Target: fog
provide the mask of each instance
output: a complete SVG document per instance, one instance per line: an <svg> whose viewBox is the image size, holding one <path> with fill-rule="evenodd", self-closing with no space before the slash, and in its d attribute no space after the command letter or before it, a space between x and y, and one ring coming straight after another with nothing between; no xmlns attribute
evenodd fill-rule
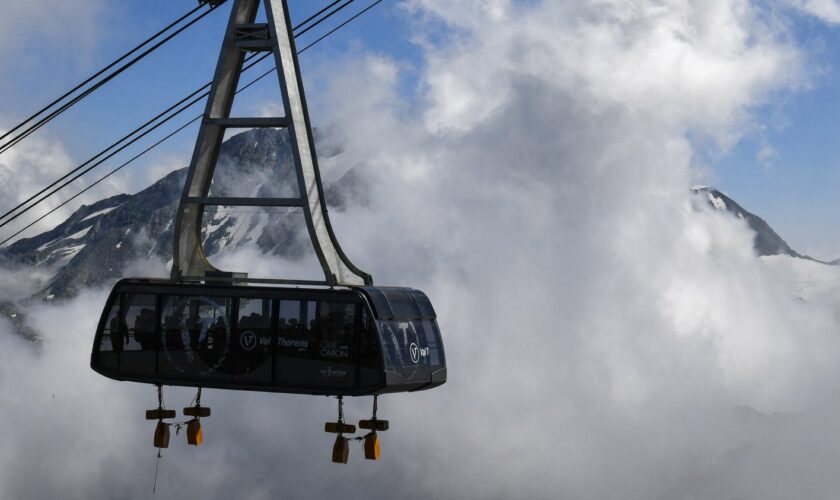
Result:
<svg viewBox="0 0 840 500"><path fill-rule="evenodd" d="M786 9L772 10L743 1L665 2L534 2L413 0L402 4L425 56L421 68L358 50L341 64L320 70L335 84L314 96L316 118L343 130L345 152L331 162L362 166L371 191L369 203L330 215L346 254L380 284L410 285L426 291L436 308L447 354L449 382L433 391L382 397L380 415L392 424L382 436L382 461L369 463L355 444L347 466L329 463L333 436L322 432L323 422L334 418L334 399L207 390L202 397L214 414L203 421L206 443L196 450L176 435L160 461L157 498L567 498L571 499L834 498L840 486L839 393L840 273L830 267L801 269L791 258L756 258L747 225L691 197L690 185L715 180L697 157L703 147L725 151L755 124L754 111L776 97L801 90L808 83L808 57L785 26ZM68 303L36 305L30 315L43 340L38 348L0 330L0 392L4 414L0 430L0 496L7 498L149 498L155 470L154 425L142 417L156 402L153 387L107 380L88 369L90 344L106 290L90 290ZM228 269L263 274L317 273L310 263L271 261L247 249L218 259ZM368 417L370 398L353 398L346 407L349 420ZM167 406L180 409L193 398L191 390L167 389ZM137 262L131 269L139 274L166 273L161 262ZM403 88L406 70L420 73L420 85L407 97ZM819 276L817 290L796 281Z"/></svg>

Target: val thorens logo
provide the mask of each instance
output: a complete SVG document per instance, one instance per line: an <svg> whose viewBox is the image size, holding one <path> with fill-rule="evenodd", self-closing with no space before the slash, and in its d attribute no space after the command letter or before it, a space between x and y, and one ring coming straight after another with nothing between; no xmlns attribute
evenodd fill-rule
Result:
<svg viewBox="0 0 840 500"><path fill-rule="evenodd" d="M409 347L409 351L412 362L416 364L417 363L419 362L420 354L420 350L416 343L411 343Z"/></svg>
<svg viewBox="0 0 840 500"><path fill-rule="evenodd" d="M240 346L245 350L249 351L253 349L256 345L257 341L256 336L253 332L249 331L244 331L240 337Z"/></svg>

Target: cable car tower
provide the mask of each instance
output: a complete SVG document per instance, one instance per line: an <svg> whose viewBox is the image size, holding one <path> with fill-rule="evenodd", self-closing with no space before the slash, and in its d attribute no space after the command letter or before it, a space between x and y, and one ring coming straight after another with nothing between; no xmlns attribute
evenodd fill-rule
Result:
<svg viewBox="0 0 840 500"><path fill-rule="evenodd" d="M371 276L354 266L341 249L329 222L286 0L233 0L232 9L175 221L173 240L173 262L170 279L129 278L118 282L110 293L99 322L91 355L91 368L109 378L157 385L158 407L146 413L146 419L158 421L153 442L157 448L168 448L170 425L186 425L188 444L200 445L204 438L199 418L210 417L210 409L201 405L201 388L211 388L334 396L338 397L338 419L325 425L325 431L337 434L332 456L334 462L347 463L350 437L357 427L344 422L343 396L374 396L372 418L359 421L359 427L370 431L363 437L366 458L379 459L378 431L388 430L389 422L377 418L377 399L380 394L431 389L446 382L447 374L443 345L431 302L422 291L405 287L374 287ZM295 207L302 210L310 239L324 274L324 280L300 280L248 277L242 273L221 271L208 262L201 241L202 218L206 206ZM294 198L209 196L223 138L228 128L282 128L288 131L293 168L297 175L298 196ZM230 117L246 52L270 52L274 56L284 112L282 117ZM163 422L176 414L163 406L163 385L197 387L196 403L182 412L192 420L181 424ZM255 23L261 5L265 8L267 23ZM210 0L214 7L223 0Z"/></svg>
<svg viewBox="0 0 840 500"><path fill-rule="evenodd" d="M312 244L325 276L324 285L372 285L372 277L354 266L343 252L330 225L318 165L314 142L286 0L234 0L232 10L180 203L174 229L172 279L186 281L217 279L243 279L244 275L217 270L206 258L201 241L202 220L205 207L209 205L260 207L298 207L302 209ZM288 131L294 167L297 176L299 198L208 197L225 130L229 128L255 128L259 127L283 128ZM246 52L271 51L275 60L285 114L281 117L231 117L230 115ZM265 7L267 24L254 24L261 2Z"/></svg>

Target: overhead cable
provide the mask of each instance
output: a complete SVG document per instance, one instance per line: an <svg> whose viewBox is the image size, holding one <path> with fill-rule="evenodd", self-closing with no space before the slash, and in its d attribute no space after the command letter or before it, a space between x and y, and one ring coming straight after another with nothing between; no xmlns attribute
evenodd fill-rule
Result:
<svg viewBox="0 0 840 500"><path fill-rule="evenodd" d="M203 115L197 115L125 162L107 173L94 182L22 228L1 242L0 247L45 218L119 171L172 137L203 117ZM12 220L25 213L75 180L90 169L74 177L55 189L37 202L19 214L0 225L2 227ZM163 125L170 119L187 109L206 96L199 96L197 99L187 104L171 116L153 127L135 140L126 145L127 146ZM276 69L272 68L236 91L237 95L264 78ZM118 152L117 151L101 161L106 160Z"/></svg>
<svg viewBox="0 0 840 500"><path fill-rule="evenodd" d="M215 10L218 6L214 5L188 22L118 68L73 98L8 140L0 146L0 154L2 154L36 131L74 105L125 71L175 37ZM7 137L10 133L19 129L27 123L33 120L87 84L147 45L196 11L205 4L201 4L177 20L107 66L48 105L2 136L1 140Z"/></svg>
<svg viewBox="0 0 840 500"><path fill-rule="evenodd" d="M129 51L74 87L39 110L0 136L0 142L4 139L66 98L75 92L127 58L132 54L136 52L164 33L172 28L202 8L204 4L200 4L192 9Z"/></svg>
<svg viewBox="0 0 840 500"><path fill-rule="evenodd" d="M300 23L292 29L294 30L298 29L304 26L314 19L319 16L327 10L337 4L341 2L341 0L336 0L331 3L309 17L305 20Z"/></svg>
<svg viewBox="0 0 840 500"><path fill-rule="evenodd" d="M313 28L317 26L322 22L327 19L331 17L355 1L353 0L348 0L344 3L330 12L323 18L317 22L299 32L295 34L295 37L301 36ZM293 30L301 26L306 24L307 20L302 23L297 27L293 28ZM336 4L338 2L334 2L331 5L322 10L322 11L331 6Z"/></svg>
<svg viewBox="0 0 840 500"><path fill-rule="evenodd" d="M347 20L331 30L303 48L298 51L298 54L301 54L313 46L351 22L365 13L383 1L384 0L377 0L367 7Z"/></svg>
<svg viewBox="0 0 840 500"><path fill-rule="evenodd" d="M72 182L103 163L136 142L198 102L207 97L208 92L198 95L207 86L205 86L177 102L145 123L70 171L50 184L0 216L0 220L8 218L0 224L0 228L24 214L30 209L43 201L68 184ZM36 201L30 206L16 214L12 215L16 210L21 208L71 176L69 180ZM184 104L188 103L146 131L144 129L163 117L176 108ZM268 55L263 55L242 70L250 69Z"/></svg>
<svg viewBox="0 0 840 500"><path fill-rule="evenodd" d="M38 200L0 224L0 228L18 218L80 177L146 135L182 113L202 99L208 96L210 92L205 92L200 95L140 135L77 175L66 181ZM129 165L204 116L198 115L119 166L107 173L96 181L35 220L0 242L0 247L10 241L27 229L31 227L123 168ZM116 143L83 164L73 170L26 200L11 210L0 216L0 220L8 216L34 199L84 167L93 160L175 108L211 85L208 83L155 117ZM383 1L377 0L370 5L303 48L297 51L298 56L345 26ZM272 67L241 88L237 90L236 95L258 82L276 70L276 65ZM272 54L270 52L258 57L252 57L253 63L245 67L242 71L248 70ZM309 20L338 2L334 2L294 28L294 30L306 24ZM320 24L333 15L337 10L316 21L315 25ZM293 36L297 38L299 34Z"/></svg>

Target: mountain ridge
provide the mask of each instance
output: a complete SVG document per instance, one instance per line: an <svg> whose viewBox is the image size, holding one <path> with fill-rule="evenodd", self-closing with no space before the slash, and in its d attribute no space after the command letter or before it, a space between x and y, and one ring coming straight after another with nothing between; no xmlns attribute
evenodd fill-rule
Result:
<svg viewBox="0 0 840 500"><path fill-rule="evenodd" d="M84 287L107 285L121 277L126 265L136 259L156 257L165 262L171 260L173 225L187 170L182 168L167 174L146 188L131 195L120 194L81 207L55 228L30 238L21 239L0 249L0 263L7 267L26 266L54 270L54 274L33 297L47 300L71 298ZM254 129L236 135L223 142L210 196L270 197L298 197L298 189L287 134L280 130ZM207 207L203 223L202 235L206 254L212 256L224 250L254 243L264 254L299 259L312 249L301 213L292 211L277 213L241 210L233 207ZM339 212L348 204L363 202L365 192L357 171L352 170L324 188L327 204ZM341 151L337 148L326 148L324 158Z"/></svg>
<svg viewBox="0 0 840 500"><path fill-rule="evenodd" d="M724 193L715 188L707 186L692 187L692 192L697 195L706 195L706 200L713 209L727 212L738 218L745 220L754 233L754 248L759 256L784 255L805 259L828 265L840 265L840 258L833 261L823 261L795 251L764 219L748 211Z"/></svg>
<svg viewBox="0 0 840 500"><path fill-rule="evenodd" d="M34 293L16 303L11 300L0 301L0 314L10 320L15 331L26 338L34 339L38 336L26 323L26 304L34 300L61 300L73 297L86 287L108 286L123 276L128 265L140 259L158 258L163 262L171 262L173 225L188 168L181 168L165 175L146 188L132 194L119 194L80 207L58 226L33 237L20 239L0 250L0 264L8 269L26 266L33 269L46 270L42 286ZM264 197L298 197L298 190L288 135L281 130L254 129L239 133L223 142L210 192L211 196ZM262 253L294 260L302 258L312 249L302 214L291 212L246 211L208 207L202 226L202 235L205 252L208 257L253 243ZM705 199L711 208L745 220L755 234L754 247L758 256L783 255L831 265L840 265L840 260L824 262L796 252L760 217L748 211L719 190L709 187L694 187L691 192ZM361 167L354 167L334 182L325 184L325 197L330 208L339 212L351 205L365 205L369 196ZM340 154L341 147L323 143L325 136L316 130L315 137L324 158Z"/></svg>

